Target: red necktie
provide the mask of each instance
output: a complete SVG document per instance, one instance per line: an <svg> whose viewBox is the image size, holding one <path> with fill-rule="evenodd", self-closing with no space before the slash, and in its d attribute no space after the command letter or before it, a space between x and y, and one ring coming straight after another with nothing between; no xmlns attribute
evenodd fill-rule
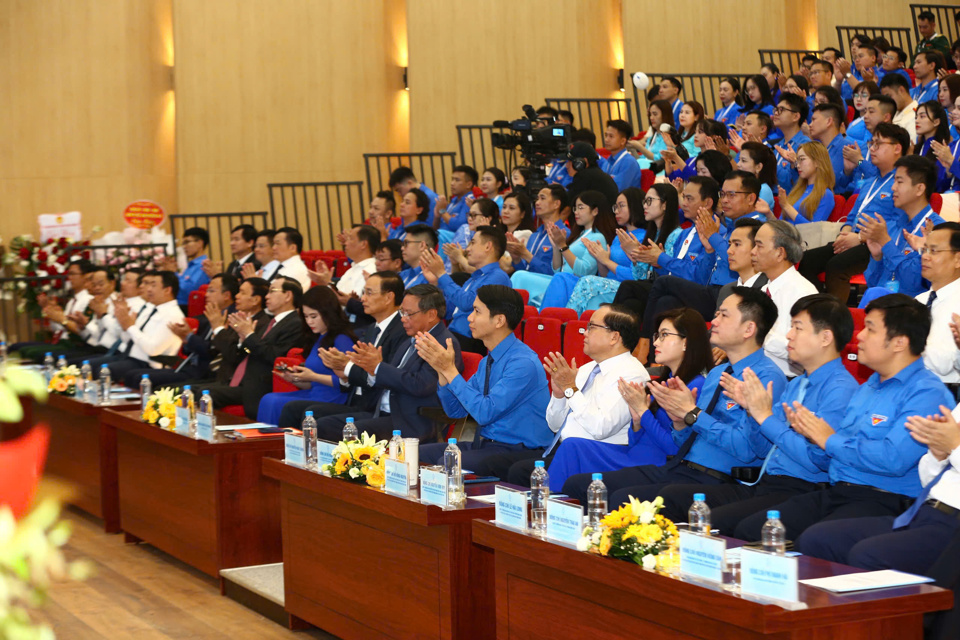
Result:
<svg viewBox="0 0 960 640"><path fill-rule="evenodd" d="M230 382L230 386L235 387L240 386L241 383L246 371L248 362L250 356L247 355L238 366L233 375ZM265 337L274 326L276 322L275 318L270 321L261 337L261 338Z"/></svg>

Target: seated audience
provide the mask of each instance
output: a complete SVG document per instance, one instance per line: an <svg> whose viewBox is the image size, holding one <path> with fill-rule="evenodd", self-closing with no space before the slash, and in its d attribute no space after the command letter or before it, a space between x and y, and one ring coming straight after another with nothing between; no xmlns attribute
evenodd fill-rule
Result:
<svg viewBox="0 0 960 640"><path fill-rule="evenodd" d="M360 296L364 288L367 276L376 272L376 260L374 255L380 245L380 233L371 225L357 224L343 234L343 249L346 256L351 262L351 266L339 279L333 287L342 305L346 305L348 300L353 296ZM322 286L330 285L333 277L333 273L324 261L318 261L316 265L318 271L309 273L309 279Z"/></svg>
<svg viewBox="0 0 960 640"><path fill-rule="evenodd" d="M779 202L781 209L781 219L797 224L825 221L830 217L835 206L833 188L835 181L831 162L825 146L818 142L809 142L802 145L797 152L797 165L798 179L789 194L781 186L779 190Z"/></svg>
<svg viewBox="0 0 960 640"><path fill-rule="evenodd" d="M268 281L273 277L281 263L274 257L273 242L276 232L273 230L262 230L257 233L254 245L254 250L255 262L261 264L260 268L256 267L254 262L250 261L241 266L241 273L243 278L257 277L262 278Z"/></svg>
<svg viewBox="0 0 960 640"><path fill-rule="evenodd" d="M299 231L291 227L284 227L277 230L273 238L273 252L274 258L279 264L267 279L271 282L280 277L291 278L299 283L302 289L310 288L311 278L308 268L303 262L300 255L303 249L303 238ZM379 241L379 233L372 229L375 243Z"/></svg>
<svg viewBox="0 0 960 640"><path fill-rule="evenodd" d="M550 185L538 191L535 208L539 225L524 239L516 232L507 227L507 248L514 272L526 271L532 273L553 274L553 248L547 230L553 226L558 226L565 234L569 234L569 228L563 225L562 213L569 207L569 200L566 190L559 185ZM509 194L504 203L504 215L509 211L512 218L522 216L521 220L526 220L530 215L530 202L524 193ZM522 231L522 223L518 224Z"/></svg>
<svg viewBox="0 0 960 640"><path fill-rule="evenodd" d="M732 77L722 79L719 84L718 93L722 106L714 115L713 119L722 123L728 126L735 124L742 110L741 86L739 80Z"/></svg>
<svg viewBox="0 0 960 640"><path fill-rule="evenodd" d="M911 142L916 142L916 111L918 104L909 94L910 85L909 81L899 74L888 74L879 83L881 94L886 95L895 101L897 108L897 112L893 118L893 123L905 129L910 137Z"/></svg>
<svg viewBox="0 0 960 640"><path fill-rule="evenodd" d="M868 142L872 135L867 129L864 118L868 108L868 104L870 97L879 93L879 87L874 82L864 82L857 86L857 90L853 92L853 104L855 111L856 118L848 124L846 131L847 138L848 137L861 142Z"/></svg>
<svg viewBox="0 0 960 640"><path fill-rule="evenodd" d="M389 177L388 182L390 189L396 191L402 201L408 192L413 189L417 189L427 196L429 204L426 210L428 216L426 220L420 220L433 227L434 213L438 197L436 193L424 184L418 180L412 170L408 167L404 166L400 166L392 171Z"/></svg>
<svg viewBox="0 0 960 640"><path fill-rule="evenodd" d="M571 200L575 200L580 194L586 191L598 191L604 195L608 202L614 202L619 191L616 182L598 166L599 158L594 148L585 142L574 142L570 148L566 165L568 173L574 177L567 191Z"/></svg>
<svg viewBox="0 0 960 640"><path fill-rule="evenodd" d="M407 231L407 237L403 240L402 256L407 268L400 272L404 287L409 288L418 284L427 284L427 278L423 275L420 260L422 252L427 249L436 252L438 240L436 231L430 226L423 224L418 224L410 227Z"/></svg>
<svg viewBox="0 0 960 640"><path fill-rule="evenodd" d="M370 202L367 214L367 223L374 227L380 233L381 241L402 238L404 232L403 221L395 228L392 221L396 207L396 203L393 192L389 190L381 190L374 195Z"/></svg>
<svg viewBox="0 0 960 640"><path fill-rule="evenodd" d="M450 196L440 195L436 201L432 226L443 234L443 232L454 234L458 228L466 223L469 210L468 196L472 196L472 191L479 179L477 172L474 168L466 165L458 165L452 169L450 181Z"/></svg>
<svg viewBox="0 0 960 640"><path fill-rule="evenodd" d="M633 136L633 128L629 122L619 119L607 120L603 141L604 147L610 153L609 157L599 159L599 167L612 177L621 191L629 187L639 187L641 182L641 172L640 167L626 148L627 143Z"/></svg>
<svg viewBox="0 0 960 640"><path fill-rule="evenodd" d="M661 99L657 99L650 103L647 110L648 121L650 125L644 137L640 140L632 140L628 143L628 147L634 150L639 154L638 163L641 169L651 169L652 165L660 161L662 151L667 148L666 138L661 128L664 124L673 129L677 121L672 110L669 102ZM679 116L679 107L676 115Z"/></svg>
<svg viewBox="0 0 960 640"><path fill-rule="evenodd" d="M206 254L209 244L209 234L205 228L193 227L184 231L180 243L186 262L186 268L177 275L179 282L179 291L177 295L177 302L185 312L188 302L190 293L197 290L203 285L209 283L210 279L203 269L203 263L209 259ZM177 272L177 262L175 256L169 256L163 261L162 268L169 271Z"/></svg>
<svg viewBox="0 0 960 640"><path fill-rule="evenodd" d="M916 111L916 122L917 138L912 151L914 155L935 158L931 144L936 141L945 146L949 145L951 141L949 126L949 120L945 111L937 100L932 100L919 105Z"/></svg>
<svg viewBox="0 0 960 640"><path fill-rule="evenodd" d="M507 181L504 172L500 169L496 167L489 167L482 172L479 181L478 186L485 197L493 201L499 209L503 203L503 195L500 194L506 186Z"/></svg>
<svg viewBox="0 0 960 640"><path fill-rule="evenodd" d="M764 205L759 205L761 201L766 205L766 211L772 212L774 208L774 191L777 187L776 176L776 160L774 154L770 148L761 142L751 141L743 143L736 166L738 170L754 174L760 181L760 193L758 198L758 208Z"/></svg>
<svg viewBox="0 0 960 640"><path fill-rule="evenodd" d="M403 241L396 239L389 239L381 242L376 251L374 264L375 268L375 272L384 271L391 271L399 273L405 268L402 253Z"/></svg>
<svg viewBox="0 0 960 640"><path fill-rule="evenodd" d="M953 222L944 222L936 225L924 241L921 276L932 285L929 290L916 296L917 300L922 303L930 310L931 320L930 330L923 354L925 368L935 374L956 393L960 380L960 352L954 343L952 326L960 312L960 224Z"/></svg>
<svg viewBox="0 0 960 640"><path fill-rule="evenodd" d="M763 111L767 116L771 115L774 106L769 84L762 75L758 74L746 77L743 85L744 93L744 107L742 111L746 113L753 111Z"/></svg>
<svg viewBox="0 0 960 640"><path fill-rule="evenodd" d="M232 229L230 235L230 248L233 259L224 270L222 261L206 261L203 265L204 272L211 278L216 274L223 273L236 277L242 280L243 276L242 271L244 265L250 261L255 271L261 266L254 253L254 247L258 232L255 227L249 224L241 224Z"/></svg>
<svg viewBox="0 0 960 640"><path fill-rule="evenodd" d="M809 108L805 100L801 97L785 91L783 92L773 113L772 122L780 131L783 137L782 143L775 146L777 165L776 171L778 185L787 191L791 190L797 177L796 168L796 152L802 144L810 141L809 137L801 131L801 125L806 122Z"/></svg>
<svg viewBox="0 0 960 640"><path fill-rule="evenodd" d="M916 79L916 86L910 90L911 98L919 104L938 99L939 92L938 81L939 71L947 69L945 58L939 51L925 51L917 53L914 61L913 68Z"/></svg>
<svg viewBox="0 0 960 640"><path fill-rule="evenodd" d="M466 224L459 228L454 235L453 241L443 246L445 258L449 259L452 272L461 272L472 273L474 268L469 265L464 250L469 244L477 228L481 226L501 227L500 210L494 201L488 198L479 198L472 202Z"/></svg>
<svg viewBox="0 0 960 640"><path fill-rule="evenodd" d="M659 84L659 88L658 99L667 102L671 110L674 122L678 122L681 109L684 103L680 98L683 88L682 84L679 79L673 76L664 76Z"/></svg>

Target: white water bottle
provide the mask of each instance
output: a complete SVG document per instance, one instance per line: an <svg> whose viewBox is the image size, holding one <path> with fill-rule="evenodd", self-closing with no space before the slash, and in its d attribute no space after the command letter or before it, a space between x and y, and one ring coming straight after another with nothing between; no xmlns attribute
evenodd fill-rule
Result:
<svg viewBox="0 0 960 640"><path fill-rule="evenodd" d="M549 483L549 476L543 460L536 460L534 469L530 478L530 486L531 530L539 535L546 535L546 520L547 500L550 494Z"/></svg>
<svg viewBox="0 0 960 640"><path fill-rule="evenodd" d="M359 436L356 426L355 426L353 417L348 417L342 433L342 440L346 442L358 440Z"/></svg>
<svg viewBox="0 0 960 640"><path fill-rule="evenodd" d="M763 551L774 554L781 555L785 555L786 545L786 533L785 528L780 519L780 513L776 510L769 510L767 513L767 522L762 526L761 538Z"/></svg>
<svg viewBox="0 0 960 640"><path fill-rule="evenodd" d="M110 392L112 383L110 370L107 364L103 364L100 370L100 374L99 378L100 382L100 402L103 404L108 404L110 400Z"/></svg>
<svg viewBox="0 0 960 640"><path fill-rule="evenodd" d="M401 461L404 459L403 450L403 440L400 430L394 430L392 437L389 443L389 459L397 461Z"/></svg>
<svg viewBox="0 0 960 640"><path fill-rule="evenodd" d="M592 473L592 483L588 486L587 497L588 526L596 530L600 525L601 520L607 515L608 502L607 501L607 488L603 482L601 473Z"/></svg>
<svg viewBox="0 0 960 640"><path fill-rule="evenodd" d="M43 364L44 368L44 375L46 383L49 384L54 375L55 371L55 362L53 356L51 352L47 352L44 358Z"/></svg>
<svg viewBox="0 0 960 640"><path fill-rule="evenodd" d="M89 360L82 360L81 373L78 383L77 389L83 401L90 402L90 393L93 389L93 384L92 367L90 364Z"/></svg>
<svg viewBox="0 0 960 640"><path fill-rule="evenodd" d="M206 389L202 391L201 397L198 402L197 411L198 415L201 414L207 417L210 424L211 432L215 433L216 425L216 421L214 413L214 405L210 391ZM194 434L194 436L199 438L198 428Z"/></svg>
<svg viewBox="0 0 960 640"><path fill-rule="evenodd" d="M149 374L143 374L140 383L141 407L141 412L146 411L149 399L152 394L152 383L149 377Z"/></svg>
<svg viewBox="0 0 960 640"><path fill-rule="evenodd" d="M180 400L180 407L188 409L189 423L189 435L192 437L196 437L196 405L194 396L190 385L184 385Z"/></svg>
<svg viewBox="0 0 960 640"><path fill-rule="evenodd" d="M463 483L461 461L461 453L456 438L449 438L443 457L443 466L447 481L447 486L448 504L451 506L457 506L461 504L464 498L463 489Z"/></svg>
<svg viewBox="0 0 960 640"><path fill-rule="evenodd" d="M704 535L710 535L711 529L711 512L705 501L705 494L701 493L697 493L693 495L694 501L688 512L688 523L690 531Z"/></svg>
<svg viewBox="0 0 960 640"><path fill-rule="evenodd" d="M304 418L301 425L302 434L304 441L306 465L309 470L317 470L318 466L318 459L317 424L312 411L305 411Z"/></svg>
<svg viewBox="0 0 960 640"><path fill-rule="evenodd" d="M62 369L68 366L67 360L65 355L61 354L57 360L56 366L58 370Z"/></svg>

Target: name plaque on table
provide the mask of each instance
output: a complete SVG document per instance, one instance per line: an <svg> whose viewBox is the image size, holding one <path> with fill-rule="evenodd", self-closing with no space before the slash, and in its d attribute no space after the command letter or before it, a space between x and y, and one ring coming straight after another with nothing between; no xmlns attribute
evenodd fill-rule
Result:
<svg viewBox="0 0 960 640"><path fill-rule="evenodd" d="M198 438L208 441L212 441L214 438L214 423L212 414L200 413L198 411L197 418L197 434Z"/></svg>
<svg viewBox="0 0 960 640"><path fill-rule="evenodd" d="M385 491L391 494L401 496L407 496L409 492L408 471L408 467L406 462L389 459L385 461Z"/></svg>
<svg viewBox="0 0 960 640"><path fill-rule="evenodd" d="M189 408L176 406L175 409L175 432L181 435L188 436L190 435L190 429Z"/></svg>
<svg viewBox="0 0 960 640"><path fill-rule="evenodd" d="M576 545L582 534L583 520L583 509L581 505L570 503L555 499L548 499L546 503L546 537L564 543Z"/></svg>
<svg viewBox="0 0 960 640"><path fill-rule="evenodd" d="M726 543L724 539L701 535L687 531L680 531L680 566L681 574L707 581L719 583L723 583L723 573L725 569L725 559Z"/></svg>
<svg viewBox="0 0 960 640"><path fill-rule="evenodd" d="M525 491L520 491L497 485L495 489L495 521L499 524L522 532L527 529L527 496Z"/></svg>
<svg viewBox="0 0 960 640"><path fill-rule="evenodd" d="M420 471L420 482L421 486L420 497L421 502L425 504L432 504L443 507L447 507L447 475L441 470L437 470L424 467Z"/></svg>
<svg viewBox="0 0 960 640"><path fill-rule="evenodd" d="M317 440L317 450L318 468L319 468L326 464L333 464L334 460L333 453L338 444L323 440Z"/></svg>
<svg viewBox="0 0 960 640"><path fill-rule="evenodd" d="M284 439L285 451L284 458L284 462L291 465L302 467L306 467L306 462L304 440L304 436L290 433L284 433Z"/></svg>
<svg viewBox="0 0 960 640"><path fill-rule="evenodd" d="M741 593L794 602L799 601L798 590L798 557L784 556L751 549L743 548L741 552Z"/></svg>

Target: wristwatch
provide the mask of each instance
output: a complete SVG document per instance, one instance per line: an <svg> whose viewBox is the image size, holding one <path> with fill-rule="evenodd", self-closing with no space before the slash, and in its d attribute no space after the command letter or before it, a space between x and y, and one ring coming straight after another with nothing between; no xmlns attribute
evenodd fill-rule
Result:
<svg viewBox="0 0 960 640"><path fill-rule="evenodd" d="M568 388L564 391L564 396L568 399L572 398L574 394L578 391L578 390L575 385L574 387Z"/></svg>
<svg viewBox="0 0 960 640"><path fill-rule="evenodd" d="M692 426L696 421L702 410L698 406L693 409L684 416L684 423L688 426Z"/></svg>
<svg viewBox="0 0 960 640"><path fill-rule="evenodd" d="M566 245L562 247L561 247L558 249L560 253L562 253L570 248Z"/></svg>

